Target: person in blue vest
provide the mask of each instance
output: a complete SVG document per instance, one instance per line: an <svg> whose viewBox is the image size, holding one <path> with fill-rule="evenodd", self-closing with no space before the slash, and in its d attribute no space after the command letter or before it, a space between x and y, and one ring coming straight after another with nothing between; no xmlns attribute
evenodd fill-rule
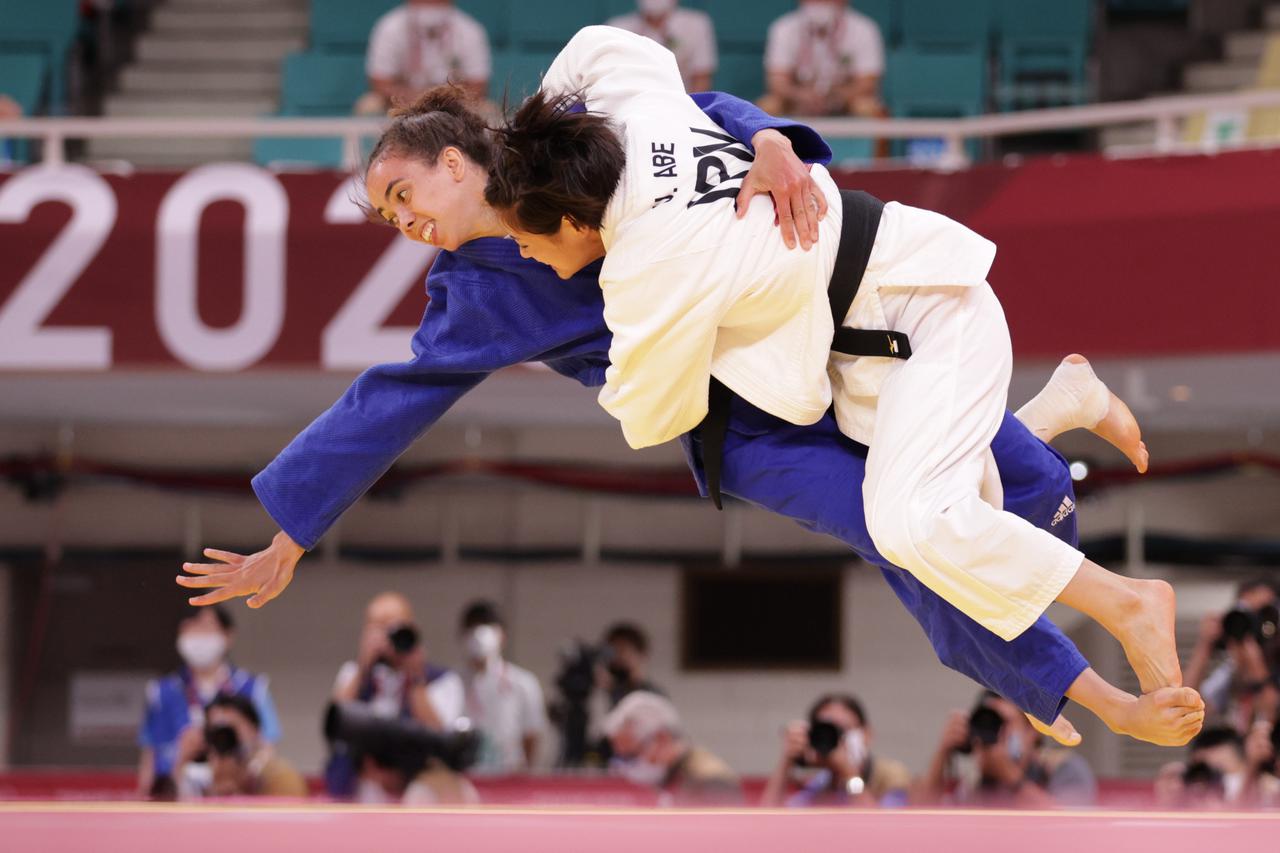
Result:
<svg viewBox="0 0 1280 853"><path fill-rule="evenodd" d="M204 709L219 696L241 696L251 701L258 715L260 739L267 744L277 744L281 733L279 720L266 675L252 673L231 663L228 656L234 639L234 622L227 608L214 607L185 613L179 624L175 646L183 663L176 671L148 683L146 689L146 712L140 727L138 742L141 749L138 771L138 791L145 796L155 795L163 797L174 790L172 777L181 737L191 726L201 730L205 724Z"/></svg>
<svg viewBox="0 0 1280 853"><path fill-rule="evenodd" d="M204 593L189 599L197 607L249 595L248 607L261 607L285 590L302 555L457 401L495 371L524 362L538 362L589 387L603 386L611 348L596 262L562 281L550 268L525 259L484 199L494 142L483 121L455 89L432 90L399 113L373 153L366 177L370 209L410 239L442 248L427 277L428 308L412 342L411 360L372 367L253 479L253 489L280 530L269 547L250 556L207 548L208 563L185 563L177 584ZM942 662L1013 701L1042 726L1057 725L1068 695L1098 715L1115 731L1162 743L1184 743L1203 717L1176 689L1135 697L1106 684L1065 636L1043 616L1008 642L960 612L877 551L869 537L858 486L865 476L867 449L843 435L831 411L811 426L793 426L737 398L733 399L722 454L721 491L840 539L881 571L899 598L921 625ZM790 247L812 248L818 222L806 162L828 162L831 150L812 129L767 115L738 99L714 92L691 97L744 151L751 162L738 199L743 209L753 194L772 194L783 239ZM1077 426L1069 417L1036 435L1009 412L990 446L1003 484L1003 507L1071 545L1077 538L1074 495L1066 461L1045 443L1065 428ZM701 491L708 494L700 436L696 430L680 438ZM1068 725L1053 735L1073 744L1080 739ZM663 152L654 152L654 168L664 168Z"/></svg>

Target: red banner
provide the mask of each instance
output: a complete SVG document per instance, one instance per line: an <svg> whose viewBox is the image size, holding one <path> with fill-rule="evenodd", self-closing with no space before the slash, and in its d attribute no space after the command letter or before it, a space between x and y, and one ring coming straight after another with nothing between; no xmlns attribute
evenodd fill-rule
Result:
<svg viewBox="0 0 1280 853"><path fill-rule="evenodd" d="M409 335L426 304L421 284L432 250L397 238L393 230L368 225L350 199L354 188L339 174L276 175L246 164L217 164L182 174L99 175L84 167L32 168L0 180L0 371L172 368L211 371L281 368L348 370L407 356ZM997 242L1000 248L991 279L1007 310L1018 356L1055 358L1075 348L1097 355L1147 355L1280 350L1280 290L1275 283L1280 260L1280 152L1245 152L1226 155L1114 161L1092 156L1038 160L1018 167L985 166L959 173L891 172L840 175L842 184L951 215Z"/></svg>

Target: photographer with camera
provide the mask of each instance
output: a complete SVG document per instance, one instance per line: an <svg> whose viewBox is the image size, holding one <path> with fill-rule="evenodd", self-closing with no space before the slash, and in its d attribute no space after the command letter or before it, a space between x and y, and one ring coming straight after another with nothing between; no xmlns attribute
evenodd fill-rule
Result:
<svg viewBox="0 0 1280 853"><path fill-rule="evenodd" d="M464 610L460 624L461 642L466 652L467 666L465 671L466 711L481 739L480 751L475 770L491 774L513 773L533 768L547 724L546 708L542 689L536 675L504 658L506 639L505 625L493 602L481 600L472 603Z"/></svg>
<svg viewBox="0 0 1280 853"><path fill-rule="evenodd" d="M784 805L795 807L848 805L853 806L901 807L907 805L911 784L911 773L901 762L873 755L871 751L871 733L863 707L854 696L836 694L821 697L812 705L806 720L794 720L784 729L781 758L765 787L761 804L768 807ZM798 778L805 768L809 771L806 778Z"/></svg>
<svg viewBox="0 0 1280 853"><path fill-rule="evenodd" d="M374 597L367 605L357 658L342 665L336 678L332 694L332 702L363 704L374 717L416 721L431 730L442 732L452 731L464 715L465 691L461 677L455 672L429 663L408 600L398 592L384 592ZM372 757L347 748L343 741L335 739L325 773L327 790L333 797L354 797L362 802L381 802L402 797L406 782L397 769L379 766Z"/></svg>
<svg viewBox="0 0 1280 853"><path fill-rule="evenodd" d="M1069 750L1049 748L1014 704L993 693L985 692L971 712L953 711L948 717L937 752L919 786L917 797L922 804L947 803L970 805L1035 807L1092 805L1097 799L1097 784L1093 772L1082 756ZM969 759L966 767L961 757Z"/></svg>
<svg viewBox="0 0 1280 853"><path fill-rule="evenodd" d="M174 774L179 799L186 800L215 797L254 796L304 798L308 793L305 780L293 766L277 755L272 747L262 739L260 717L252 701L244 696L222 694L213 699L204 711L204 725L188 727L180 740Z"/></svg>
<svg viewBox="0 0 1280 853"><path fill-rule="evenodd" d="M1276 660L1280 647L1280 617L1275 586L1265 577L1244 581L1238 588L1236 606L1228 612L1209 614L1203 619L1195 648L1184 672L1184 684L1201 692L1208 712L1226 721L1242 734L1248 731L1255 717L1272 719L1280 702L1280 690L1277 686ZM1219 662L1210 671L1210 665L1219 658Z"/></svg>
<svg viewBox="0 0 1280 853"><path fill-rule="evenodd" d="M602 667L600 682L608 697L608 707L612 709L631 692L642 691L665 695L664 691L649 680L649 641L646 632L639 626L630 622L617 622L605 631L600 663Z"/></svg>
<svg viewBox="0 0 1280 853"><path fill-rule="evenodd" d="M634 784L658 789L660 806L728 805L742 803L742 791L739 779L726 763L707 750L691 742L683 732L678 712L669 700L655 693L636 691L628 695L604 718L603 729L612 749L611 770Z"/></svg>
<svg viewBox="0 0 1280 853"><path fill-rule="evenodd" d="M230 612L221 604L193 610L185 605L177 626L176 647L183 664L174 673L148 683L146 690L146 709L139 733L140 754L138 776L138 790L141 795L157 799L173 799L176 789L175 770L180 740L187 731L204 729L204 708L219 695L237 695L250 699L261 724L261 738L272 744L280 738L280 726L266 676L241 669L230 662L229 655L234 639L234 624Z"/></svg>

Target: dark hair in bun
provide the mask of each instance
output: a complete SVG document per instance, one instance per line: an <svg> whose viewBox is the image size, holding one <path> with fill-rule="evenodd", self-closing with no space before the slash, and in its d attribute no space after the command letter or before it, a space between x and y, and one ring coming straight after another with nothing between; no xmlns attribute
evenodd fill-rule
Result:
<svg viewBox="0 0 1280 853"><path fill-rule="evenodd" d="M625 162L625 152L617 129L606 116L584 110L582 92L554 95L542 90L529 99L503 127L495 131L496 143L485 198L507 223L518 230L539 234L557 234L564 216L581 227L600 228L606 208L620 180Z"/></svg>

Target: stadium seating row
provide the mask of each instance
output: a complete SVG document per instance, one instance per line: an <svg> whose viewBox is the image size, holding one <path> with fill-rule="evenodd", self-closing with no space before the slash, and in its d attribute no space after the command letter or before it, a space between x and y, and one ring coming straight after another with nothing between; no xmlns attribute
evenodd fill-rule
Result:
<svg viewBox="0 0 1280 853"><path fill-rule="evenodd" d="M48 111L56 114L64 109L68 58L79 24L79 3L75 0L44 0L35 4L29 0L0 0L0 91L7 94L23 106L24 112L31 113L39 106L43 97L48 97Z"/></svg>

